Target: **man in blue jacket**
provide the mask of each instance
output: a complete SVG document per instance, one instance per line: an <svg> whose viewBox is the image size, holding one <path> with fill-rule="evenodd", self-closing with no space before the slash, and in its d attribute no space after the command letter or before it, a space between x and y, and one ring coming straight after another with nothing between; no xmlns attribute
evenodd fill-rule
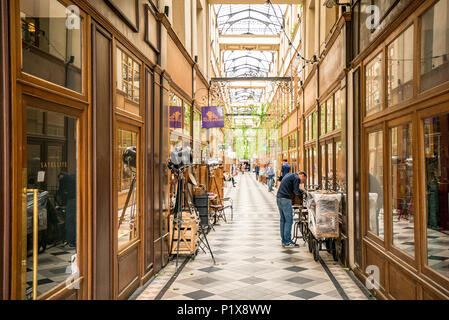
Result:
<svg viewBox="0 0 449 320"><path fill-rule="evenodd" d="M280 181L282 181L283 177L285 177L289 172L290 174L291 166L287 163L289 162L285 159L282 161L284 162L281 168L281 174Z"/></svg>
<svg viewBox="0 0 449 320"><path fill-rule="evenodd" d="M287 173L282 180L277 193L277 204L280 214L280 231L282 242L282 247L298 247L300 246L292 242L291 233L293 222L292 195L300 195L307 192L304 187L300 185L305 183L307 177L305 172L301 172L297 174L295 173Z"/></svg>

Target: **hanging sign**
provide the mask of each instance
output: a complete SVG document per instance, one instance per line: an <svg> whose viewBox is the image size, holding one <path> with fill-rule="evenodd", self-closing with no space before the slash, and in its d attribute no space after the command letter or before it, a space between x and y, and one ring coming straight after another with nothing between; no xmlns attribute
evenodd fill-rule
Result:
<svg viewBox="0 0 449 320"><path fill-rule="evenodd" d="M182 128L182 107L178 106L170 106L169 111L169 124L170 128Z"/></svg>
<svg viewBox="0 0 449 320"><path fill-rule="evenodd" d="M202 107L202 128L220 128L224 127L224 122L223 107L221 106L204 106L206 107Z"/></svg>

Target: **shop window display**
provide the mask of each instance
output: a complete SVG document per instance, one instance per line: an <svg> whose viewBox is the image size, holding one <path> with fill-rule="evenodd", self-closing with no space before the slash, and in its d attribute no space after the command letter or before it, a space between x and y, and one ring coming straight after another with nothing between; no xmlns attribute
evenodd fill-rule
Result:
<svg viewBox="0 0 449 320"><path fill-rule="evenodd" d="M449 203L449 114L446 114L424 119L423 124L424 128L425 176L426 195L427 239L427 262L429 267L446 277L449 279Z"/></svg>
<svg viewBox="0 0 449 320"><path fill-rule="evenodd" d="M413 144L412 137L412 124L404 124L390 129L390 183L391 187L390 200L390 218L392 222L393 234L393 245L412 257L414 257L414 248L415 244L414 237L414 207L413 198L414 194L413 185L413 159L412 148Z"/></svg>
<svg viewBox="0 0 449 320"><path fill-rule="evenodd" d="M377 131L368 134L368 174L367 178L368 196L367 194L369 218L368 230L381 238L384 238L384 228L383 217L384 213L383 206L383 131Z"/></svg>

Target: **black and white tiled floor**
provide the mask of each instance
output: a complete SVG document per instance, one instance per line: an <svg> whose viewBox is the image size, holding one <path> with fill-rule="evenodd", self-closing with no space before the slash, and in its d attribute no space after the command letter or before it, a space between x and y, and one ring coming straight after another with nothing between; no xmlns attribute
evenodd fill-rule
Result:
<svg viewBox="0 0 449 320"><path fill-rule="evenodd" d="M223 222L207 235L217 262L215 266L209 254L199 253L196 258L183 264L184 259L180 259L179 264L180 272L173 282L175 262L171 261L149 284L136 299L189 300L209 299L220 300L320 300L369 299L340 265L334 262L327 252L320 253L328 273L320 262L315 262L312 256L302 242L300 248L287 249L282 248L279 232L279 218L274 193L269 193L264 186L256 181L254 175L247 173L238 177L237 187L228 189L228 195L234 199L234 219L230 222L230 213L228 212L228 224ZM330 278L328 272L332 273L334 281Z"/></svg>

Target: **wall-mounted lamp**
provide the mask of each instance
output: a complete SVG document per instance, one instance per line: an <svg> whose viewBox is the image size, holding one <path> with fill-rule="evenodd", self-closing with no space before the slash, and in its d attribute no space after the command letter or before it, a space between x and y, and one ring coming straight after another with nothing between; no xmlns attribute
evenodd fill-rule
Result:
<svg viewBox="0 0 449 320"><path fill-rule="evenodd" d="M324 6L328 8L333 8L335 6L351 6L351 4L349 3L339 3L339 1L337 0L327 0L324 2Z"/></svg>

